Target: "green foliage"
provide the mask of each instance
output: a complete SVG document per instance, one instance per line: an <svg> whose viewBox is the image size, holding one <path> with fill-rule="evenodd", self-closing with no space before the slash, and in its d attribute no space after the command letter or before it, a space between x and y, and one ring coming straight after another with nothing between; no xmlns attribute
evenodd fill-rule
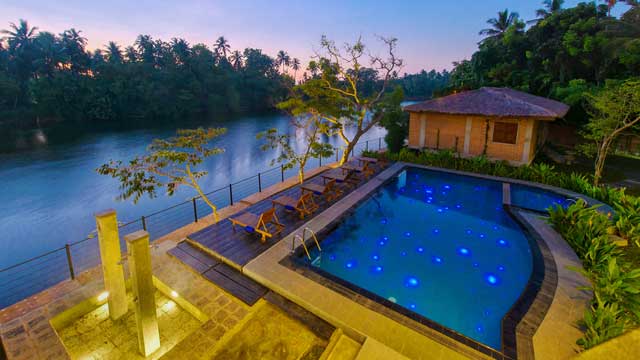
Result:
<svg viewBox="0 0 640 360"><path fill-rule="evenodd" d="M323 36L320 45L320 59L308 65L315 70L315 75L294 87L291 98L279 104L280 108L289 112L295 116L313 116L328 124L329 133L339 135L345 145L340 164L345 163L348 159L358 141L368 130L381 123L382 119L390 112L397 113L389 116L398 117L401 90L396 91L389 95L387 91L391 80L396 77L396 71L402 64L402 60L396 57L397 38L379 38L388 54L386 58L368 55L371 68L364 67L363 62L366 55L365 46L359 38L355 43L339 47L332 41ZM350 138L346 137L345 130L348 126L355 134Z"/></svg>
<svg viewBox="0 0 640 360"><path fill-rule="evenodd" d="M408 113L404 112L401 105L405 95L401 87L396 87L393 92L385 95L386 99L381 105L383 115L380 121L380 125L386 129L385 141L389 150L393 152L399 152L404 145L405 140L408 134L409 118Z"/></svg>
<svg viewBox="0 0 640 360"><path fill-rule="evenodd" d="M630 79L621 83L615 82L609 82L605 88L597 93L588 95L588 104L587 111L590 116L589 122L585 125L585 129L582 135L588 142L581 147L582 151L588 155L596 155L594 180L597 184L601 177L606 158L617 137L625 131L640 130L640 79Z"/></svg>
<svg viewBox="0 0 640 360"><path fill-rule="evenodd" d="M590 348L620 335L627 330L628 326L624 313L617 304L610 304L596 303L586 311L583 319L579 324L585 329L584 336L577 341L577 344L586 349Z"/></svg>
<svg viewBox="0 0 640 360"><path fill-rule="evenodd" d="M525 31L516 14L507 10L499 12L497 17L488 21L491 26L480 33L487 35L470 59L454 63L455 67L451 72L450 92L487 86L503 86L526 91L541 96L550 96L573 106L567 119L582 124L586 119L582 104L583 94L603 85L606 79L624 79L640 75L640 41L640 19L638 6L633 7L620 18L608 17L606 6L599 6L593 2L583 2L571 8L562 8L562 1L545 1L545 8L538 11L537 18L529 22L531 26Z"/></svg>
<svg viewBox="0 0 640 360"><path fill-rule="evenodd" d="M0 40L0 121L5 120L13 110L31 110L35 116L20 120L23 124L38 117L44 119L99 122L162 121L172 121L219 113L258 112L274 109L276 103L286 98L293 84L293 78L279 73L276 61L258 49L249 48L231 53L228 41L223 37L218 38L214 52L204 44L191 45L183 39L173 39L167 42L144 35L139 36L134 45L123 49L112 41L104 49L91 52L86 49L86 40L78 30L70 29L58 35L47 32L38 32L24 20L5 31L7 48Z"/></svg>
<svg viewBox="0 0 640 360"><path fill-rule="evenodd" d="M333 147L328 143L324 143L320 141L320 135L328 132L328 126L315 116L309 116L305 117L300 117L293 121L293 126L298 130L294 133L304 133L304 147L299 151L290 143L295 142L291 135L279 133L277 129L273 128L257 134L256 139L265 139L265 143L260 147L264 151L274 149L280 149L278 157L272 160L272 166L276 163L281 163L284 170L298 167L299 179L301 184L304 180L304 169L307 163L310 158L327 158L334 154Z"/></svg>
<svg viewBox="0 0 640 360"><path fill-rule="evenodd" d="M215 205L209 201L198 184L198 180L209 173L203 170L198 171L194 168L199 165L208 157L222 153L224 150L210 145L211 140L226 133L226 128L197 129L178 129L175 137L167 139L154 139L148 148L148 154L138 156L127 162L112 160L96 169L99 174L113 177L120 182L121 200L132 198L135 203L145 194L152 198L156 196L158 190L165 189L168 195L173 195L178 187L182 185L192 187L212 209L217 219L217 213Z"/></svg>

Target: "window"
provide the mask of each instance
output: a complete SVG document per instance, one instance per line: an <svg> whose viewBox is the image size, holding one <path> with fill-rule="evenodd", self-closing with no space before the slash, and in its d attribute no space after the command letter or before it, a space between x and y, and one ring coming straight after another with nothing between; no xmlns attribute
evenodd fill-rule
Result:
<svg viewBox="0 0 640 360"><path fill-rule="evenodd" d="M516 144L517 138L518 127L518 123L499 122L495 122L494 124L492 141L497 143Z"/></svg>

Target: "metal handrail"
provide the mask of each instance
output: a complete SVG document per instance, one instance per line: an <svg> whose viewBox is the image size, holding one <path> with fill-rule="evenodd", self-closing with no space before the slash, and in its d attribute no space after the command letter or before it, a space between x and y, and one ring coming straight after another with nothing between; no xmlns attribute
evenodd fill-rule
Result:
<svg viewBox="0 0 640 360"><path fill-rule="evenodd" d="M12 265L2 269L0 269L0 273L8 271L59 251L65 250L66 246L58 248ZM154 212L143 217L144 218L148 218L184 205L193 201L192 199L175 204L167 208ZM233 185L259 177L258 175L254 175L204 194L209 195L229 189L229 185L233 186ZM364 142L366 150L369 150L369 142L377 139L369 139L367 140L360 140L358 144L353 148L354 152L356 147ZM73 246L96 238L94 237L88 237L79 241L69 243L68 246ZM306 234L306 230L310 231L312 234L319 250L321 250L316 235L311 229L305 228L303 232L304 237ZM119 228L136 223L141 221L141 219L137 219L123 224L119 224ZM273 168L260 172L263 174L269 173L280 169L282 173L282 167L273 167ZM382 137L378 137L378 148L382 149ZM338 155L341 147L336 147L336 155ZM202 198L199 196L194 196L196 200Z"/></svg>
<svg viewBox="0 0 640 360"><path fill-rule="evenodd" d="M302 245L309 260L311 260L311 257L307 247L302 237L299 236L301 235L295 234L292 241L292 253L295 249L295 241L296 239L300 239L300 242Z"/></svg>
<svg viewBox="0 0 640 360"><path fill-rule="evenodd" d="M315 232L309 228L307 227L306 226L303 230L303 233L302 238L305 239L306 237L306 233L308 230L311 234L319 251L321 252L322 250L321 248Z"/></svg>

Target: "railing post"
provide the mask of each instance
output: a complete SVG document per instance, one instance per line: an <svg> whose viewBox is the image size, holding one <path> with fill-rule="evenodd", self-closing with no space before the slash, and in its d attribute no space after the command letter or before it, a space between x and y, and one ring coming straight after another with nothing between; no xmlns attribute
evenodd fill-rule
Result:
<svg viewBox="0 0 640 360"><path fill-rule="evenodd" d="M322 167L322 156L320 153L319 160L319 167Z"/></svg>
<svg viewBox="0 0 640 360"><path fill-rule="evenodd" d="M194 215L194 222L198 223L198 218L196 202L196 197L192 198L192 199Z"/></svg>
<svg viewBox="0 0 640 360"><path fill-rule="evenodd" d="M336 150L336 162L340 161L339 160L339 150L338 148L334 149Z"/></svg>
<svg viewBox="0 0 640 360"><path fill-rule="evenodd" d="M281 168L281 181L284 182L284 166L282 163Z"/></svg>
<svg viewBox="0 0 640 360"><path fill-rule="evenodd" d="M368 151L369 146L368 145L368 141L369 143L368 139L365 143L365 151Z"/></svg>
<svg viewBox="0 0 640 360"><path fill-rule="evenodd" d="M71 252L70 250L70 246L69 244L65 244L66 255L67 259L70 276L72 280L75 279L75 274L74 269Z"/></svg>
<svg viewBox="0 0 640 360"><path fill-rule="evenodd" d="M141 219L143 230L145 230L146 232L147 229L145 216L142 216Z"/></svg>
<svg viewBox="0 0 640 360"><path fill-rule="evenodd" d="M378 140L378 150L381 150L381 143L382 139L381 136Z"/></svg>
<svg viewBox="0 0 640 360"><path fill-rule="evenodd" d="M230 205L233 205L234 204L233 199L232 184L229 184L229 191L230 201Z"/></svg>
<svg viewBox="0 0 640 360"><path fill-rule="evenodd" d="M258 172L258 180L259 192L262 192L261 178L261 174L262 173Z"/></svg>

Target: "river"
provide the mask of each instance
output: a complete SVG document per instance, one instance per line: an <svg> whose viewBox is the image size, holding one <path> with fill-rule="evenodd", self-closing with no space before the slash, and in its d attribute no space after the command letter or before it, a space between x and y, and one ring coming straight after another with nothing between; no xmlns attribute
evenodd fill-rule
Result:
<svg viewBox="0 0 640 360"><path fill-rule="evenodd" d="M176 126L140 129L103 129L87 131L70 124L64 124L42 131L35 131L3 142L5 150L0 156L0 269L71 242L83 239L95 228L94 212L111 208L116 209L119 220L125 222L184 201L195 195L192 188L184 188L171 197L161 193L155 199L143 198L135 205L131 200L118 201L119 185L115 179L97 174L95 168L112 159L128 159L138 154L142 154L152 139L174 135ZM263 151L259 148L262 142L254 137L259 132L274 127L285 132L291 132L290 118L280 114L197 121L180 127L212 126L228 128L227 134L215 140L213 144L225 149L224 153L208 159L201 168L210 172L200 183L204 190L213 190L271 168L271 162L277 151ZM373 128L362 139L376 139L385 135L385 129ZM323 139L335 145L342 145L337 137L328 138Z"/></svg>

